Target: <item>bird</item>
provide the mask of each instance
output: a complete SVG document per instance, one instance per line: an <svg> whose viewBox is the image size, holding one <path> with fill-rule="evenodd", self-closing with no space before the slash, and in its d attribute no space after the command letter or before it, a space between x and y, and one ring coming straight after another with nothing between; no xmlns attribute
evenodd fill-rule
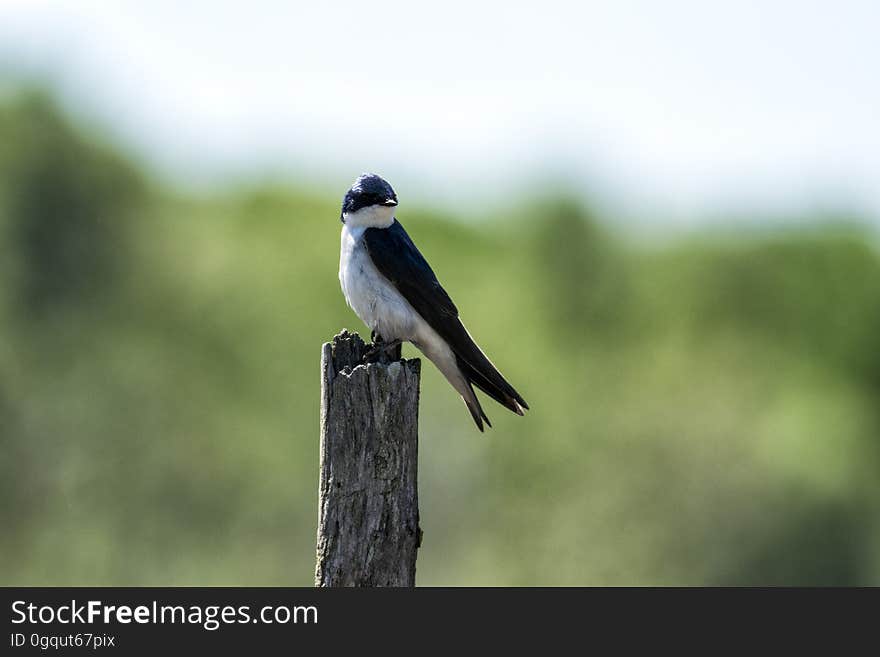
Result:
<svg viewBox="0 0 880 657"><path fill-rule="evenodd" d="M410 342L435 365L462 398L479 430L484 432L484 424L492 426L475 393L474 386L505 407L521 417L529 407L525 400L508 382L475 342L461 321L458 309L396 216L398 198L390 184L379 175L368 173L359 176L344 195L340 216L342 224L340 252L339 280L347 304L371 331L374 349L389 350L404 342Z"/></svg>

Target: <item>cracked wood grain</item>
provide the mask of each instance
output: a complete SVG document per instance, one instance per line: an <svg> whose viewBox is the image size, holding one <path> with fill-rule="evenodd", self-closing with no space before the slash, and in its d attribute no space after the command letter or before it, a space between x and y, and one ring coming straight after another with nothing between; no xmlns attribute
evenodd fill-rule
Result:
<svg viewBox="0 0 880 657"><path fill-rule="evenodd" d="M322 348L322 374L319 508L315 586L414 586L417 551L421 541L417 492L418 416L420 360L400 360L400 347L368 364L362 364L363 355L368 348L358 335L344 330Z"/></svg>

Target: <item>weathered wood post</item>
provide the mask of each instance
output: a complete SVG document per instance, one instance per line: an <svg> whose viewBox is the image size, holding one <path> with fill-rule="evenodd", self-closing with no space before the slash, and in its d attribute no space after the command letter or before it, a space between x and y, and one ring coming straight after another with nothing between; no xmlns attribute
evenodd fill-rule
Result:
<svg viewBox="0 0 880 657"><path fill-rule="evenodd" d="M417 493L418 415L420 360L400 360L400 346L389 356L382 356L375 362L361 364L368 348L358 335L344 330L322 348L322 375L319 508L315 586L414 586L417 550L421 540Z"/></svg>

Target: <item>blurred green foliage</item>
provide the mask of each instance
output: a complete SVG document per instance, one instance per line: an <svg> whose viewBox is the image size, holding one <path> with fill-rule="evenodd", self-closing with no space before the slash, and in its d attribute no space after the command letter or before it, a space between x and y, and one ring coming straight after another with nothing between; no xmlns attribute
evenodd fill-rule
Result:
<svg viewBox="0 0 880 657"><path fill-rule="evenodd" d="M705 234L654 246L634 245L573 200L536 199L524 209L471 225L405 205L400 218L439 273L473 333L534 409L523 420L488 402L495 429L479 435L457 396L431 366L423 370L420 477L424 541L418 565L421 584L880 584L880 260L872 234L832 223L773 233ZM336 278L341 191L247 186L201 197L162 188L121 152L69 123L45 94L27 93L0 105L0 584L310 585L314 561L320 344L344 326L366 332L344 303Z"/></svg>

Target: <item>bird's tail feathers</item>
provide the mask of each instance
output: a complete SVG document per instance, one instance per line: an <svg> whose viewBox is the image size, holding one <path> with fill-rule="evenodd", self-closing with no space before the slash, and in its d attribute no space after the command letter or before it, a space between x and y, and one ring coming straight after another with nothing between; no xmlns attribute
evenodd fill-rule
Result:
<svg viewBox="0 0 880 657"><path fill-rule="evenodd" d="M467 382L474 385L499 403L518 415L522 416L529 407L523 398L506 380L494 365L473 340L463 325L459 323L463 336L455 343L459 348L455 350L456 361L461 372Z"/></svg>
<svg viewBox="0 0 880 657"><path fill-rule="evenodd" d="M457 321L451 336L447 334L442 337L449 348L444 351L430 348L431 342L420 343L419 347L436 365L462 397L478 429L484 432L484 423L490 427L491 423L482 408L473 388L475 386L502 405L521 417L529 407L521 395L511 386L475 343L461 322Z"/></svg>
<svg viewBox="0 0 880 657"><path fill-rule="evenodd" d="M471 414L474 421L478 429L482 432L484 431L483 421L484 423L491 428L491 423L489 419L485 414L471 386L468 384L467 386L469 394L461 396Z"/></svg>
<svg viewBox="0 0 880 657"><path fill-rule="evenodd" d="M499 385L498 381L472 366L467 361L459 360L459 366L465 379L502 405L518 415L523 416L525 411L529 408L525 402L495 369L495 373L505 385Z"/></svg>

